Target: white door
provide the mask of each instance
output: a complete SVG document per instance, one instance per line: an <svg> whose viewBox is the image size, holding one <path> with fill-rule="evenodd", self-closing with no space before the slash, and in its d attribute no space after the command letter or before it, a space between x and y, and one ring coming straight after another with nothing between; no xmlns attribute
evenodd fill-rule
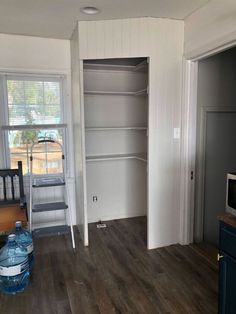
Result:
<svg viewBox="0 0 236 314"><path fill-rule="evenodd" d="M225 211L226 176L227 172L236 171L236 112L208 112L206 118L205 152L205 182L203 218L203 240L209 243L216 245L218 244L218 236L219 224L216 216Z"/></svg>

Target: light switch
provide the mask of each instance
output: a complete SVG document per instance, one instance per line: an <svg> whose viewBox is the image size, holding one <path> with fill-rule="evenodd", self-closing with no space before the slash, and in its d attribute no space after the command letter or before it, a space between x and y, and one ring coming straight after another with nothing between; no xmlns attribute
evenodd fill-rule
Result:
<svg viewBox="0 0 236 314"><path fill-rule="evenodd" d="M174 128L174 139L180 139L180 128Z"/></svg>

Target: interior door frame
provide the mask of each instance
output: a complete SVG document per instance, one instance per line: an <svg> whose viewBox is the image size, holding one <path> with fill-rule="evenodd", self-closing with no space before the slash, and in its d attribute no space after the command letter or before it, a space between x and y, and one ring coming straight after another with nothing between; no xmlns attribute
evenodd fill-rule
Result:
<svg viewBox="0 0 236 314"><path fill-rule="evenodd" d="M83 60L80 60L79 63L80 88L80 110L81 118L80 116L81 132L81 138L82 168L82 191L81 196L83 200L83 215L84 219L83 226L83 238L84 246L89 246L88 224L87 203L87 190L86 163L85 142L85 127L84 106L84 87Z"/></svg>
<svg viewBox="0 0 236 314"><path fill-rule="evenodd" d="M195 172L196 150L196 129L197 107L197 91L198 69L198 63L199 61L218 53L236 46L236 37L235 40L227 43L215 42L216 48L205 51L198 55L194 55L189 57L183 58L183 88L182 92L181 125L181 151L180 155L181 159L180 172L180 231L179 242L184 245L192 243L194 239L194 222L195 190Z"/></svg>
<svg viewBox="0 0 236 314"><path fill-rule="evenodd" d="M181 143L180 162L181 160L180 169L180 238L179 240L180 244L188 244L192 242L193 237L194 215L194 202L195 176L193 175L195 170L196 138L196 119L197 97L197 85L198 63L190 60L184 59L183 66L183 89L182 93L183 95L181 113L182 111L181 120Z"/></svg>

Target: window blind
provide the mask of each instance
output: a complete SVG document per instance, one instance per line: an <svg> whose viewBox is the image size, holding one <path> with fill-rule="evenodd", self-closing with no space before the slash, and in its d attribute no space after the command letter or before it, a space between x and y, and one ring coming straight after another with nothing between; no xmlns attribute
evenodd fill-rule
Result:
<svg viewBox="0 0 236 314"><path fill-rule="evenodd" d="M6 77L7 93L8 115L8 125L23 125L46 124L61 124L61 107L62 102L60 80L49 80L44 79L38 80L30 78L8 77Z"/></svg>

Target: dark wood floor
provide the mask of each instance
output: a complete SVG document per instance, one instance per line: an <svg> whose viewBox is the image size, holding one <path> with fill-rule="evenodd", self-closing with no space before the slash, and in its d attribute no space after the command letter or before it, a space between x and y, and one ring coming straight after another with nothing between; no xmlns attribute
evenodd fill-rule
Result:
<svg viewBox="0 0 236 314"><path fill-rule="evenodd" d="M35 240L35 266L31 283L24 293L14 296L0 295L0 314L67 314L74 313L79 314L102 313L106 314L115 313L173 313L177 314L194 313L208 314L217 313L217 271L192 249L188 246L175 245L150 251L146 250L146 223L143 217L130 219L112 221L107 223L108 229L97 229L95 224L89 225L90 243L90 248L84 248L79 238L80 233L76 232L77 254L72 253L69 235L49 238L43 238Z"/></svg>
<svg viewBox="0 0 236 314"><path fill-rule="evenodd" d="M195 243L191 244L191 248L193 249L199 254L209 263L217 270L219 265L218 266L217 255L218 251L217 247L205 242L201 242L199 243Z"/></svg>

